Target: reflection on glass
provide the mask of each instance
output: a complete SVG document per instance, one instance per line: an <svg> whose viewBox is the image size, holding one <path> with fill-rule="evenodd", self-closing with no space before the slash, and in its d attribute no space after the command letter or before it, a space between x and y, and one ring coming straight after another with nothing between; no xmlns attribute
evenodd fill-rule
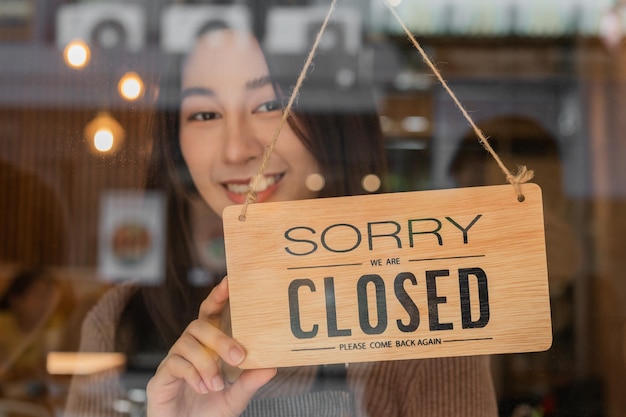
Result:
<svg viewBox="0 0 626 417"><path fill-rule="evenodd" d="M101 152L107 152L111 150L113 146L114 142L114 138L113 134L110 129L104 127L97 130L94 136L94 145L95 149Z"/></svg>
<svg viewBox="0 0 626 417"><path fill-rule="evenodd" d="M305 184L308 189L312 191L320 191L324 188L325 182L325 181L324 177L320 174L315 173L310 175L306 178Z"/></svg>
<svg viewBox="0 0 626 417"><path fill-rule="evenodd" d="M123 367L126 363L126 356L120 353L96 352L83 352L79 353L69 352L51 352L47 355L46 362L46 370L51 375L86 375L99 373L105 370Z"/></svg>
<svg viewBox="0 0 626 417"><path fill-rule="evenodd" d="M133 72L128 72L121 78L118 84L118 90L120 95L125 99L131 101L138 99L143 93L144 87L143 82L141 78L137 73Z"/></svg>
<svg viewBox="0 0 626 417"><path fill-rule="evenodd" d="M381 181L380 177L374 174L369 174L364 177L362 181L362 186L364 190L371 193L375 192L379 190L381 186Z"/></svg>
<svg viewBox="0 0 626 417"><path fill-rule="evenodd" d="M100 112L92 121L87 124L84 131L85 139L88 143L91 149L97 153L112 153L119 149L121 142L124 138L125 134L124 130L120 123L116 120L107 112Z"/></svg>
<svg viewBox="0 0 626 417"><path fill-rule="evenodd" d="M90 50L87 44L81 40L75 40L66 45L64 51L64 59L67 65L71 67L71 68L80 69L86 66L90 59Z"/></svg>
<svg viewBox="0 0 626 417"><path fill-rule="evenodd" d="M399 6L402 2L402 0L386 0L388 4L394 7L395 7Z"/></svg>

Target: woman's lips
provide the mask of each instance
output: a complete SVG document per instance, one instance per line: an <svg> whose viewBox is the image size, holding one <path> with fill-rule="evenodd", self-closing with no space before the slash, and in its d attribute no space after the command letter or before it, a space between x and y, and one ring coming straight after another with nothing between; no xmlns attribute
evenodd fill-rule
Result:
<svg viewBox="0 0 626 417"><path fill-rule="evenodd" d="M285 174L278 174L274 175L265 175L259 180L256 191L257 195L257 202L262 202L268 199L278 187L278 184L284 175ZM230 181L222 184L225 189L228 196L235 204L243 204L245 201L250 189L250 180L244 181Z"/></svg>

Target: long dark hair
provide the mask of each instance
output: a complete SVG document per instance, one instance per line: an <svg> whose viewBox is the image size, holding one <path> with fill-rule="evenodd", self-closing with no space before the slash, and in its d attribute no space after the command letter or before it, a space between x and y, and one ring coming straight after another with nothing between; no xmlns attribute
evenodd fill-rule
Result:
<svg viewBox="0 0 626 417"><path fill-rule="evenodd" d="M198 264L191 241L190 218L190 203L197 193L183 158L179 141L179 107L171 108L163 104L155 115L154 141L146 188L160 190L166 193L168 214L167 231L167 265L166 278L162 285L151 287L142 287L124 313L124 317L137 324L132 331L124 336L117 332L123 348L128 352L129 339L143 339L136 331L142 329L146 341L153 345L157 343L163 350L167 350L180 335L189 322L196 318L200 303L207 295L213 284L202 288L190 285L188 277L189 271ZM386 168L386 161L378 115L368 88L364 87L347 90L329 90L324 97L325 105L320 105L319 87L327 81L316 79L313 73L307 79L289 121L291 127L318 162L326 183L324 189L319 193L321 197L345 196L365 193L360 183L365 175L374 174L384 180ZM288 82L284 76L274 81L277 93L291 90L288 84L296 79L297 73ZM170 76L165 79L170 85L166 91L177 94L171 85L174 81L179 88L180 76L174 79ZM276 64L271 56L265 54L271 71ZM358 103L358 107L338 103ZM147 328L143 320L147 320L153 324ZM153 335L160 334L160 341L155 341ZM179 74L178 68L173 74Z"/></svg>

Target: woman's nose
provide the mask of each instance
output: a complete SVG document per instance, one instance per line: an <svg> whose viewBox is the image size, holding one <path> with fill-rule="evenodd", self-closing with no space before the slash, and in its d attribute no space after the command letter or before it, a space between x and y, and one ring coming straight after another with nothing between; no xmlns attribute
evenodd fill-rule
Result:
<svg viewBox="0 0 626 417"><path fill-rule="evenodd" d="M226 122L226 131L224 147L224 158L226 162L235 164L240 163L244 163L248 161L262 156L264 151L264 145L251 123L246 117L234 117Z"/></svg>

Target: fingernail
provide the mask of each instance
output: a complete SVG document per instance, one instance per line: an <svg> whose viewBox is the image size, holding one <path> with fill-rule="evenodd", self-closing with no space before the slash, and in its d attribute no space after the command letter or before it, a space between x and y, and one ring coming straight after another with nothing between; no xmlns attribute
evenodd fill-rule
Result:
<svg viewBox="0 0 626 417"><path fill-rule="evenodd" d="M244 359L244 353L241 349L237 347L232 347L229 353L229 355L231 360L234 365L239 365Z"/></svg>
<svg viewBox="0 0 626 417"><path fill-rule="evenodd" d="M213 388L214 391L220 391L224 389L224 383L222 378L218 375L219 376L216 376L212 379L211 384Z"/></svg>
<svg viewBox="0 0 626 417"><path fill-rule="evenodd" d="M200 381L199 385L198 386L201 393L205 394L209 392L209 390L204 381Z"/></svg>

